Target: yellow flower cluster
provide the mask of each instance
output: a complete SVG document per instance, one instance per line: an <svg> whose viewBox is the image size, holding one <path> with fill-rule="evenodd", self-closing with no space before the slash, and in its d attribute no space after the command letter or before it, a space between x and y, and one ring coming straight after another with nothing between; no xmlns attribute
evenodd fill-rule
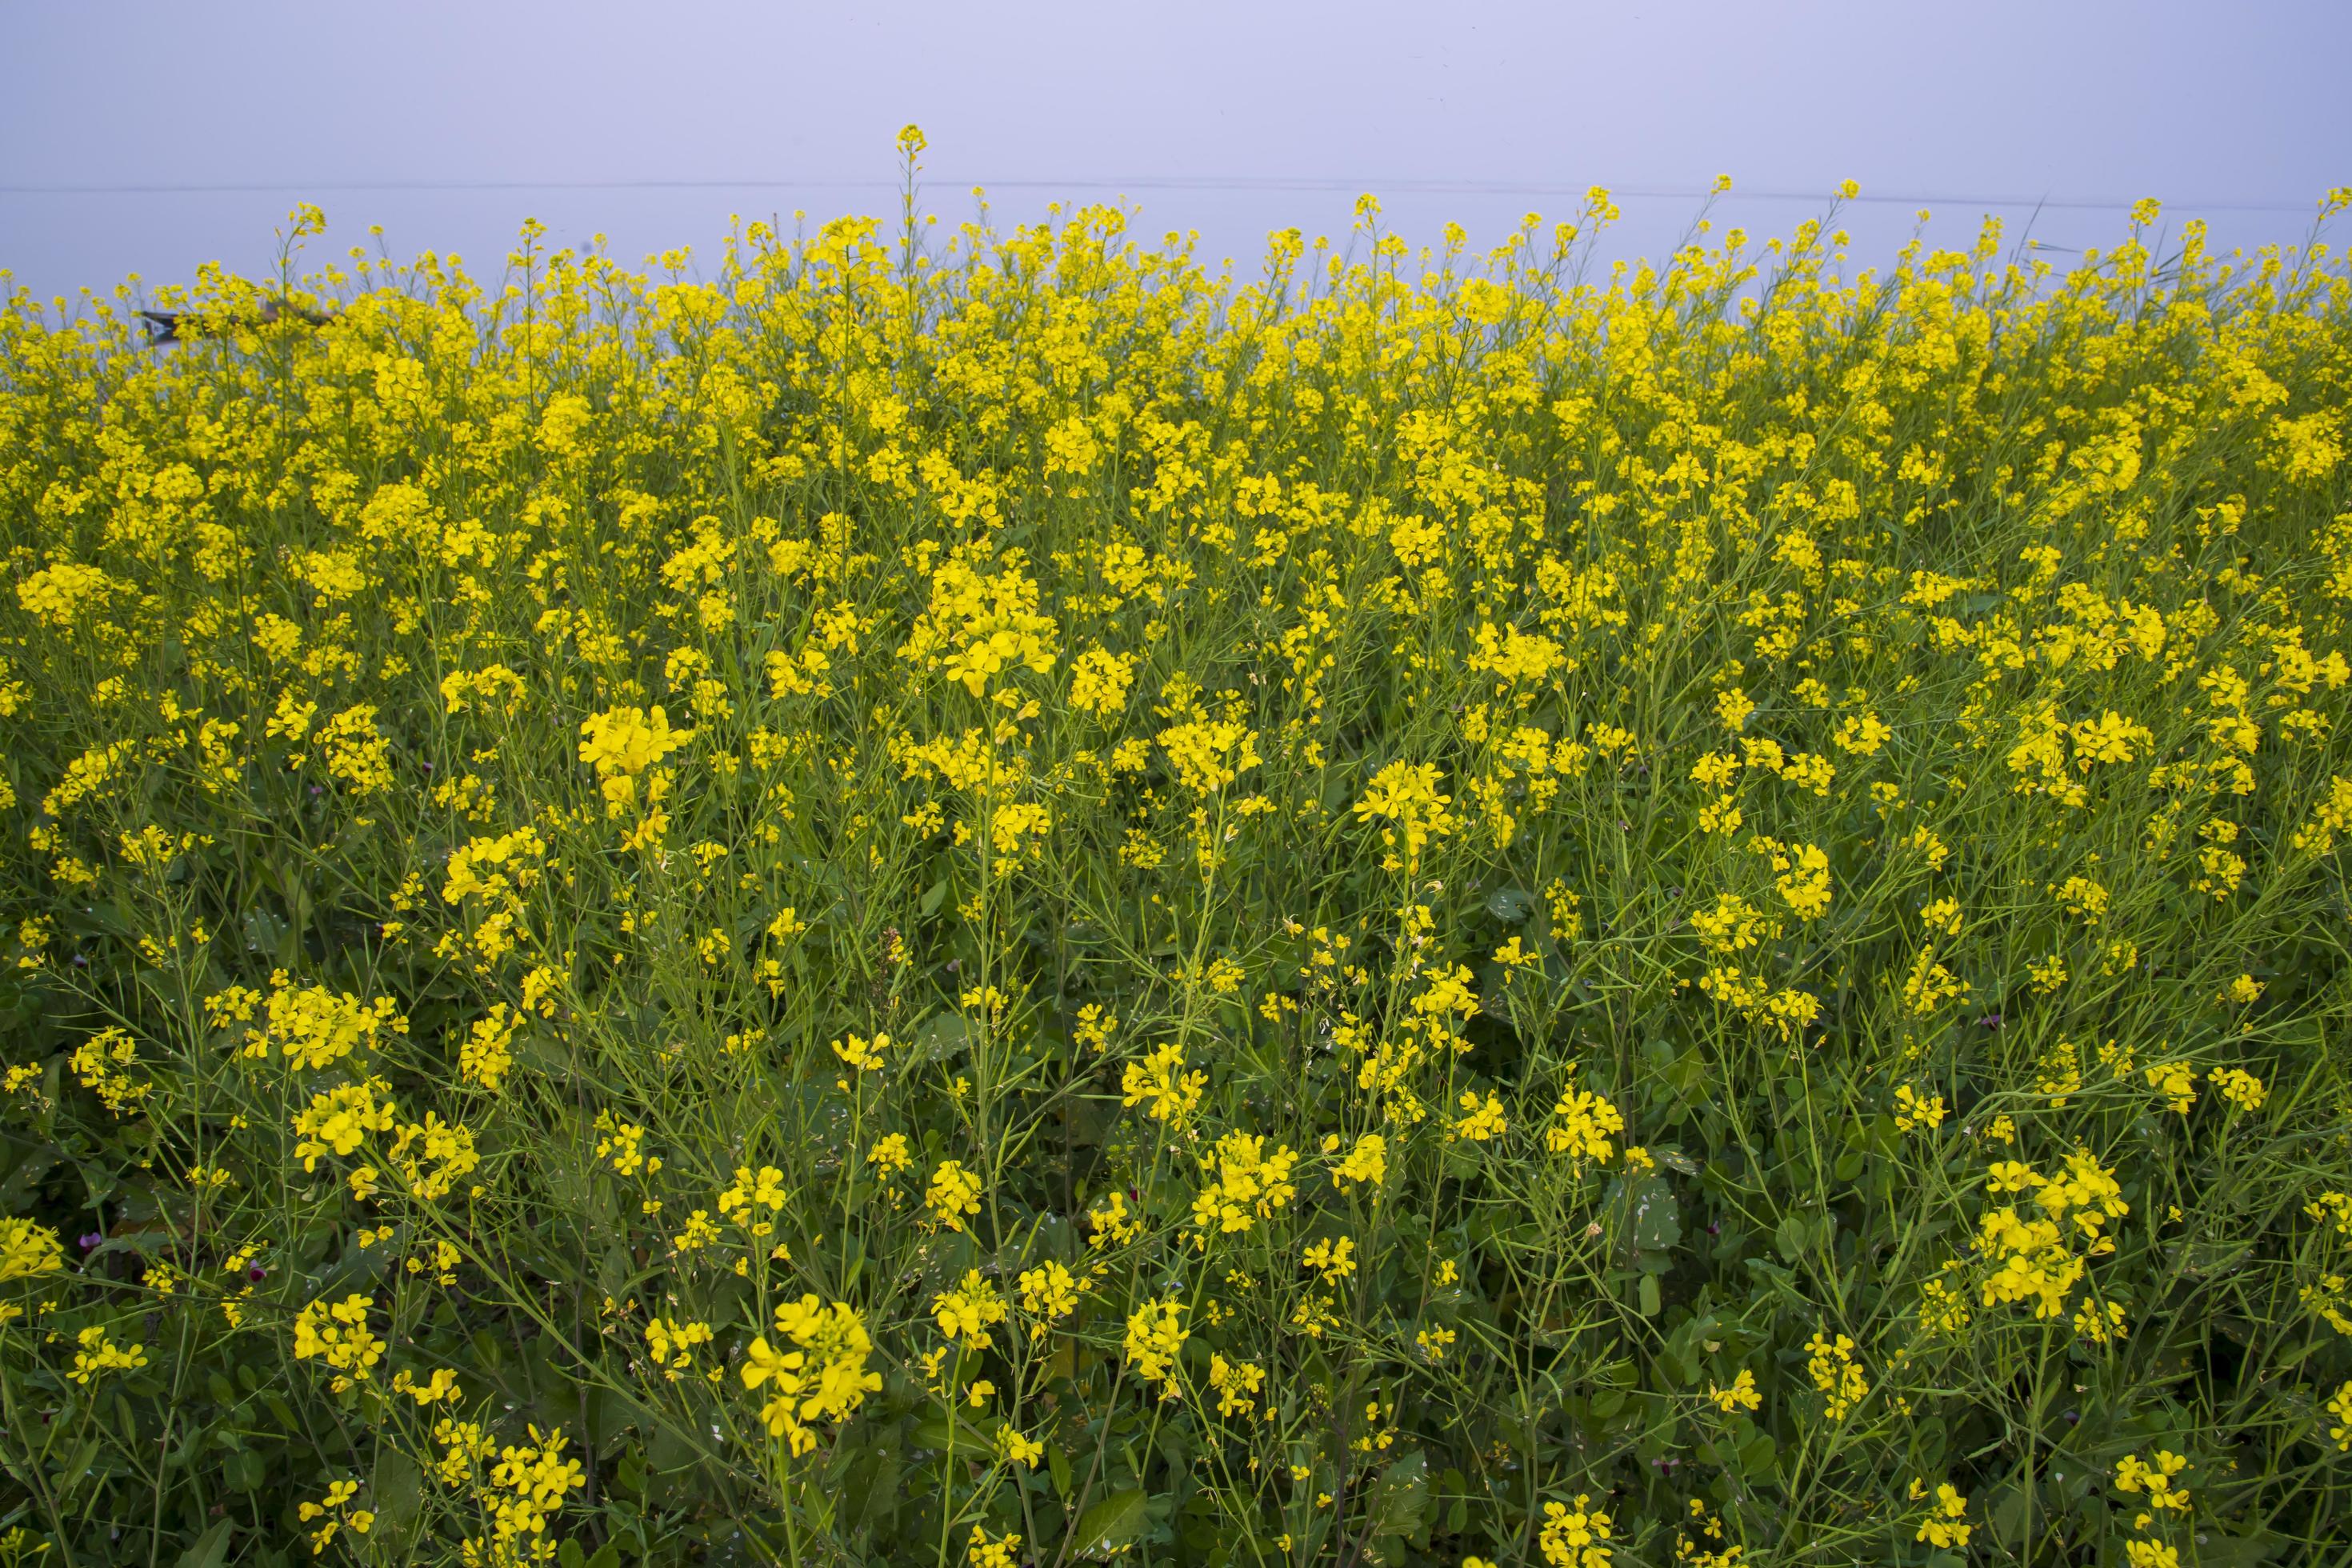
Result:
<svg viewBox="0 0 2352 1568"><path fill-rule="evenodd" d="M375 1305L373 1297L352 1292L339 1301L315 1300L305 1306L295 1319L293 1352L298 1360L320 1359L337 1371L336 1388L368 1380L386 1348L369 1328L369 1314Z"/></svg>
<svg viewBox="0 0 2352 1568"><path fill-rule="evenodd" d="M1267 1152L1264 1137L1237 1131L1224 1134L1202 1161L1205 1182L1192 1199L1192 1223L1201 1229L1195 1244L1205 1247L1211 1235L1250 1231L1255 1222L1271 1217L1297 1196L1291 1175L1299 1156L1286 1145Z"/></svg>
<svg viewBox="0 0 2352 1568"><path fill-rule="evenodd" d="M805 1455L816 1446L815 1421L844 1421L882 1385L881 1374L866 1370L873 1347L860 1316L844 1302L824 1303L813 1293L775 1308L773 1331L789 1348L775 1349L763 1333L751 1341L740 1373L747 1390L772 1389L760 1414L771 1436L783 1438L793 1456Z"/></svg>
<svg viewBox="0 0 2352 1568"><path fill-rule="evenodd" d="M1173 1298L1145 1301L1128 1319L1124 1345L1129 1370L1147 1384L1160 1384L1161 1399L1176 1398L1181 1391L1175 1380L1176 1361L1190 1335L1182 1324L1183 1304Z"/></svg>
<svg viewBox="0 0 2352 1568"><path fill-rule="evenodd" d="M1872 1387L1854 1355L1854 1342L1843 1332L1833 1337L1818 1331L1807 1344L1807 1371L1816 1389L1823 1394L1823 1414L1830 1422L1842 1422L1870 1394Z"/></svg>
<svg viewBox="0 0 2352 1568"><path fill-rule="evenodd" d="M1554 1568L1609 1568L1613 1554L1606 1543L1613 1537L1611 1516L1593 1508L1589 1495L1580 1493L1570 1504L1547 1501L1537 1544L1544 1561Z"/></svg>
<svg viewBox="0 0 2352 1568"><path fill-rule="evenodd" d="M352 1552L479 1564L715 1559L1010 1563L1118 1556L1615 1563L1645 1552L1721 1568L1793 1542L1841 1561L1968 1552L1981 1500L2066 1463L2000 1547L2036 1561L2325 1540L2343 1510L2321 1468L2352 1444L2352 1184L2342 854L2352 845L2352 274L2330 241L2237 256L2143 209L2118 245L2058 260L2000 229L1853 267L1834 212L1768 240L1705 219L1670 256L1612 265L1608 192L1475 256L1459 230L1417 252L1364 202L1351 247L1279 231L1258 268L1223 269L1097 205L1012 230L923 221L910 127L903 223L744 224L714 257L554 250L536 226L490 281L442 257L298 269L323 219L299 209L280 275L0 315L0 1362L58 1410L7 1422L0 1459L58 1494L19 1520L27 1556L76 1520L117 1520L143 1558ZM2103 1500L2067 1454L2141 1432ZM181 323L168 353L137 344L144 307Z"/></svg>

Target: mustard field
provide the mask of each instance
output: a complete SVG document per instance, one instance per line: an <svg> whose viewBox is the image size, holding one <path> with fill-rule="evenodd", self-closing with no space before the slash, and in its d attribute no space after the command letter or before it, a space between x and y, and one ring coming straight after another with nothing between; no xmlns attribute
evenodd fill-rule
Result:
<svg viewBox="0 0 2352 1568"><path fill-rule="evenodd" d="M1836 210L1769 241L1712 226L1649 265L1607 261L1608 194L1481 254L1399 243L1369 197L1337 244L1286 233L1230 274L1097 206L1007 232L921 215L910 127L903 211L626 267L524 237L502 268L319 255L316 210L293 215L279 275L0 313L0 1564L1136 1564L1632 1568L1997 1563L2142 1568L2324 1562L2352 1530L2352 278L2317 206L2308 245L2226 256L2145 202L2105 250L2051 260L1990 224L1973 248L1849 258ZM148 349L138 304L177 312L177 347Z"/></svg>

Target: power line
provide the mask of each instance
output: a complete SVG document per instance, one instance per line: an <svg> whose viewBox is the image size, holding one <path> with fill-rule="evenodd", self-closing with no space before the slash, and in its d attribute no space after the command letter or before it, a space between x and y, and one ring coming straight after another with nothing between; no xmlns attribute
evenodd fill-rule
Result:
<svg viewBox="0 0 2352 1568"><path fill-rule="evenodd" d="M309 193L383 193L691 190L844 191L896 189L897 181L878 178L739 179L666 177L637 179L535 180L374 180L0 184L0 195L169 195ZM1053 192L1213 191L1402 195L1498 195L1583 198L1590 186L1454 178L1353 179L1209 174L1060 179L1014 178L992 182L935 178L922 182L928 190L946 187ZM2135 200L1988 195L1865 192L1848 200L1869 205L2011 207L2050 210L2127 211ZM2200 212L2309 213L2311 204L2175 200L2166 205ZM1699 201L1713 194L1705 189L1610 188L1612 200ZM1824 204L1827 192L1735 189L1727 194L1736 201Z"/></svg>

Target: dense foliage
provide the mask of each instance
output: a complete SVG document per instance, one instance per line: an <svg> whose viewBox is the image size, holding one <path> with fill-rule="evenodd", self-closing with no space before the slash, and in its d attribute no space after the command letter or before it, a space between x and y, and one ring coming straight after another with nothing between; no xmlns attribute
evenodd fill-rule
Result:
<svg viewBox="0 0 2352 1568"><path fill-rule="evenodd" d="M1608 196L1485 258L1407 253L1365 203L1349 257L1279 234L1256 282L1208 276L1182 241L1139 248L1107 208L1005 235L922 221L740 232L711 282L524 245L491 288L434 258L201 283L166 353L104 301L62 325L21 294L0 320L0 945L1 1561L52 1563L593 1563L1372 1564L2300 1562L2347 1529L2352 1438L2352 1084L2347 1084L2352 278L2324 245L2224 259L2143 206L2126 242L2061 274L2001 238L1846 278L1832 218L1763 247L1707 230L1662 268L1594 265Z"/></svg>

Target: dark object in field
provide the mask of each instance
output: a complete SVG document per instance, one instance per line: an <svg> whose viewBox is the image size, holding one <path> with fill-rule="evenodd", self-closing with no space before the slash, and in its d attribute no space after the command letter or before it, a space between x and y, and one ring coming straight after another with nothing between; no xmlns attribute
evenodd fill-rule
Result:
<svg viewBox="0 0 2352 1568"><path fill-rule="evenodd" d="M138 312L147 326L149 346L183 342L182 322L188 321L190 336L200 335L204 329L187 312L143 310ZM278 300L266 300L257 313L210 324L215 327L249 327L274 323L288 312ZM323 325L335 319L334 313L299 308L289 313L312 326Z"/></svg>

